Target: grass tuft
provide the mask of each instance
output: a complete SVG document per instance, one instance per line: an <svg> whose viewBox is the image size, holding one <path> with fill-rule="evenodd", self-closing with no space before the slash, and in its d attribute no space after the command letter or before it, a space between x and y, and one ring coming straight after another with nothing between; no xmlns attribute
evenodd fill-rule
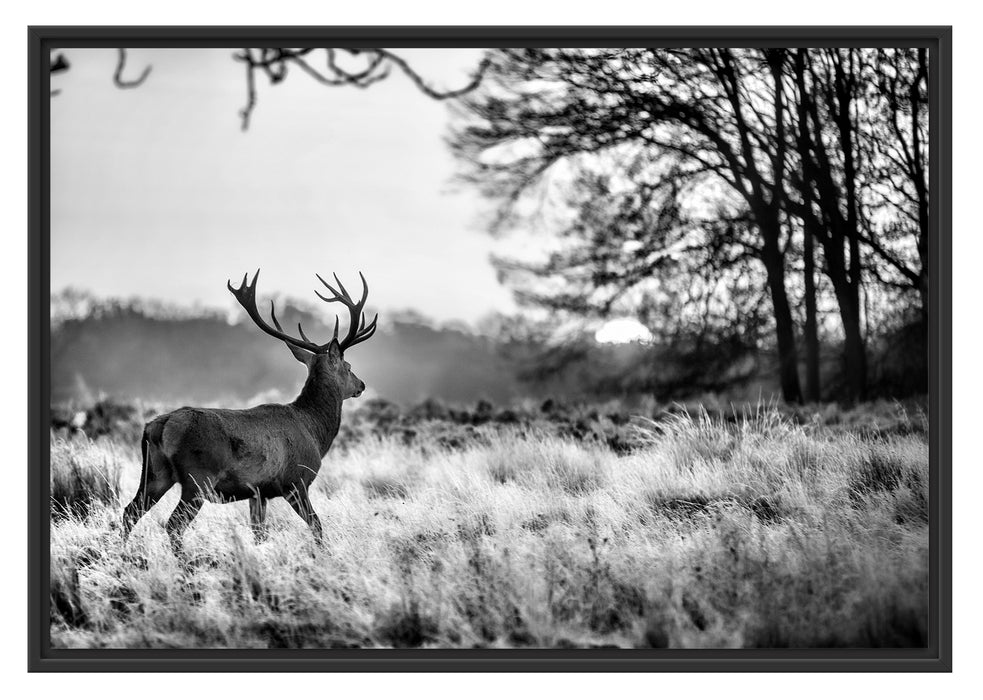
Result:
<svg viewBox="0 0 983 700"><path fill-rule="evenodd" d="M53 436L51 446L50 493L52 516L56 518L86 518L93 507L100 505L117 505L120 497L120 480L128 455L118 444L108 440L92 441L84 438L68 439Z"/></svg>

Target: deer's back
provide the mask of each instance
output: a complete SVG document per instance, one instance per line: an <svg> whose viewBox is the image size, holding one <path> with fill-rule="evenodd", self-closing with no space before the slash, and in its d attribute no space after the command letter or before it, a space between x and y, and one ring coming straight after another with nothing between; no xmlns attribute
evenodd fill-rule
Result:
<svg viewBox="0 0 983 700"><path fill-rule="evenodd" d="M270 404L243 410L194 408L185 407L154 419L147 427L146 434L152 449L158 450L169 462L182 479L190 479L225 498L246 498L258 491L269 496L281 495L298 481L309 484L317 473L321 459L314 436L290 405Z"/></svg>

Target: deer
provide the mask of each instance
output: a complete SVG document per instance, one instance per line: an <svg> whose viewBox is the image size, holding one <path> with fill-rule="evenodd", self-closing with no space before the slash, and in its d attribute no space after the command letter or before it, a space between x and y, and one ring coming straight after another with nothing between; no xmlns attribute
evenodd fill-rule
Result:
<svg viewBox="0 0 983 700"><path fill-rule="evenodd" d="M307 378L297 398L289 404L265 404L245 409L184 407L156 417L145 425L141 442L143 465L139 489L122 514L122 531L124 543L136 524L175 483L181 486L180 500L164 526L176 557L183 554L183 535L206 501L225 503L248 499L251 529L257 542L265 540L267 503L270 498L282 497L308 525L318 546L323 542L323 528L309 498L309 489L339 431L343 401L360 396L367 387L354 373L344 355L350 348L369 339L377 331L378 313L367 325L364 310L369 288L361 271L362 297L356 303L335 274L337 289L316 274L331 296L314 291L321 300L346 306L350 316L347 334L339 341L339 318L336 314L333 339L321 345L310 340L298 323L299 338L286 334L277 318L274 301L270 302L271 327L257 309L256 292L260 269L249 283L248 272L237 289L229 279L227 287L255 325L265 333L285 343L293 356L307 367Z"/></svg>

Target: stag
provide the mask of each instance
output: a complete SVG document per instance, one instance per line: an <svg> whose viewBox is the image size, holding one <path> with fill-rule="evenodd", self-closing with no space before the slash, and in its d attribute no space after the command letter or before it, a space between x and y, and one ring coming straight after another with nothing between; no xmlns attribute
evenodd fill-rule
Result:
<svg viewBox="0 0 983 700"><path fill-rule="evenodd" d="M353 373L343 354L350 348L370 338L376 330L378 315L368 325L363 310L369 290L364 277L359 273L364 291L356 303L335 274L337 289L316 275L332 296L314 291L323 301L343 303L351 315L346 336L339 340L339 320L336 314L333 339L321 346L311 341L298 323L299 338L286 334L277 319L273 301L270 306L271 328L255 305L259 269L249 284L247 273L237 289L228 281L227 287L260 330L286 344L295 358L307 367L307 379L298 397L290 404L266 404L242 410L185 407L157 417L145 425L142 441L143 467L139 489L123 513L123 535L125 540L136 523L175 483L181 486L180 500L165 525L175 554L181 555L183 534L206 501L225 502L249 499L250 522L257 541L264 538L267 503L270 498L283 497L312 530L316 543L322 542L322 526L310 502L308 490L338 432L343 400L361 395L366 385Z"/></svg>

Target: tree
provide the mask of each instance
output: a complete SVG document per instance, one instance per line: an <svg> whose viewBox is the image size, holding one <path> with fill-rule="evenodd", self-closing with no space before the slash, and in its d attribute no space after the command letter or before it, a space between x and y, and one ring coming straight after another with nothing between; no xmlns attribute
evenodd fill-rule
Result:
<svg viewBox="0 0 983 700"><path fill-rule="evenodd" d="M926 49L885 49L877 52L874 67L877 82L868 89L877 93L874 128L864 145L873 170L871 214L864 217L870 235L863 241L872 247L889 276L878 278L885 284L902 289L916 289L920 297L923 323L927 327L929 277L928 258L930 192L928 178L928 134L929 130L928 59ZM910 255L913 246L916 256Z"/></svg>
<svg viewBox="0 0 983 700"><path fill-rule="evenodd" d="M846 372L851 398L864 399L866 392L866 352L861 327L860 291L862 280L861 275L857 147L854 116L857 112L858 75L862 70L862 54L834 49L822 51L817 59L801 48L796 54L795 66L796 82L799 92L799 155L801 159L799 189L802 199L800 211L810 242L814 237L822 244L825 257L825 271L832 283L840 311L845 340L844 348Z"/></svg>
<svg viewBox="0 0 983 700"><path fill-rule="evenodd" d="M803 218L802 235L803 279L805 312L804 337L806 353L806 388L804 397L807 401L814 402L821 399L819 356L816 277L814 244L817 236L815 217L807 216ZM801 163L808 163L811 144L809 125L809 112L806 99L805 76L805 51L800 49L795 52L794 63L795 86L798 91L796 118L796 147ZM801 193L803 211L813 213L813 198L812 187L800 182L798 189Z"/></svg>
<svg viewBox="0 0 983 700"><path fill-rule="evenodd" d="M927 154L923 145L927 136L927 65L924 52L893 50L828 49L812 51L797 50L793 67L799 97L798 122L800 170L797 181L800 200L791 207L803 220L804 227L821 245L824 255L824 270L834 290L843 329L845 367L851 398L864 399L867 386L867 364L861 298L866 276L873 276L879 284L919 290L923 317L927 306L927 267L924 253L927 249L928 223ZM912 250L919 251L917 260L909 260Z"/></svg>
<svg viewBox="0 0 983 700"><path fill-rule="evenodd" d="M863 400L867 387L863 300L870 285L928 290L923 250L927 250L927 68L924 51L849 49L632 49L602 50L526 49L495 52L484 86L464 99L451 145L464 164L464 177L498 204L493 229L526 227L544 229L559 240L544 262L497 261L516 286L520 301L581 314L602 313L619 301L640 310L654 287L664 295L703 269L724 277L737 261L754 260L769 299L783 395L788 401L800 401L796 320L789 293L801 288L805 309L806 399L819 399L818 274L826 277L839 314L848 397ZM530 193L556 205L548 190L567 194L550 216L529 209Z"/></svg>
<svg viewBox="0 0 983 700"><path fill-rule="evenodd" d="M801 400L795 327L786 286L786 255L789 233L784 203L789 152L786 132L787 88L782 77L784 50L750 51L715 49L583 51L558 49L502 51L493 62L484 89L464 99L467 122L453 135L452 146L468 167L467 178L501 203L498 224L508 223L522 195L538 183L546 173L562 162L581 172L599 166L597 154L615 154L618 159L641 163L632 174L648 172L639 185L639 200L649 211L644 215L625 210L642 228L633 237L638 259L637 274L619 275L612 270L578 280L593 287L612 285L623 295L674 256L707 246L723 255L717 262L750 256L761 265L772 308L782 390L786 401ZM711 201L717 223L746 222L747 226L710 226L698 212ZM605 241L622 227L619 221L594 238L600 251L613 246ZM576 297L553 294L554 300L576 311ZM558 269L565 261L556 256L544 272Z"/></svg>

